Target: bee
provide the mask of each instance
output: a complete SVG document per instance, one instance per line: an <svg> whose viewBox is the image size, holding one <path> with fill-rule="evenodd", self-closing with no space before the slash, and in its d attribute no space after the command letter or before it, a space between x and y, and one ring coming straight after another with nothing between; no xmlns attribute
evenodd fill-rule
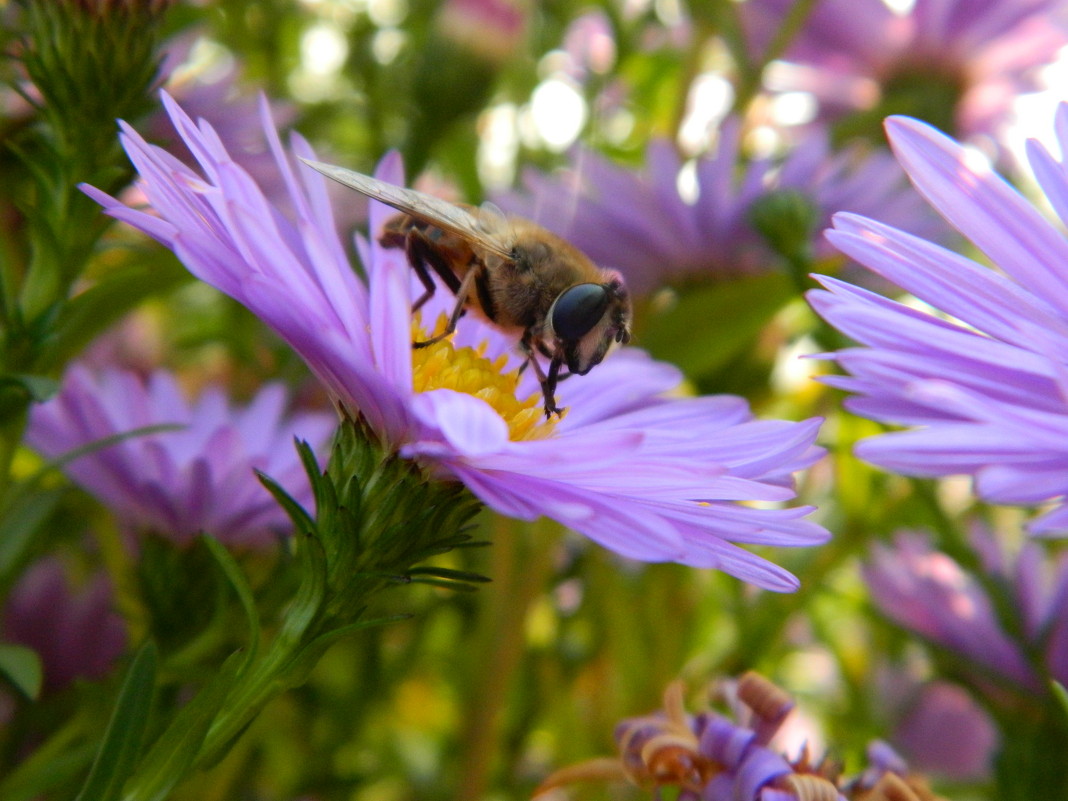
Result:
<svg viewBox="0 0 1068 801"><path fill-rule="evenodd" d="M387 222L377 241L385 247L404 249L408 262L425 290L411 305L414 313L436 293L435 274L455 296L456 302L443 333L412 345L416 348L425 347L451 335L464 312L470 312L518 340L518 347L540 382L546 417L563 412L556 404L555 393L559 380L569 374L584 375L601 362L613 346L630 342L631 302L621 276L615 271L601 269L573 245L531 221L516 216L506 217L489 203L481 207L455 204L334 165L302 159L304 163L331 179L400 211ZM538 354L549 360L547 372L539 362Z"/></svg>

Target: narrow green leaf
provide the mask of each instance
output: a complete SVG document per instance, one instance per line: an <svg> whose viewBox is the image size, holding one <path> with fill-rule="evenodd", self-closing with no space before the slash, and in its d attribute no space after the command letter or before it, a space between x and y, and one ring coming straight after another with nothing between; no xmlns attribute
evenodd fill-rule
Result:
<svg viewBox="0 0 1068 801"><path fill-rule="evenodd" d="M243 674L245 662L241 653L234 653L227 659L211 681L198 692L176 715L139 764L136 772L126 784L122 801L163 801L171 791L188 773L210 727L228 695Z"/></svg>
<svg viewBox="0 0 1068 801"><path fill-rule="evenodd" d="M260 620L253 593L240 567L226 548L216 539L208 535L203 535L204 543L234 590L245 614L249 630L249 645L247 651L246 665L252 664L259 652L260 636Z"/></svg>
<svg viewBox="0 0 1068 801"><path fill-rule="evenodd" d="M154 434L180 430L187 428L185 424L169 424L154 424L140 427L116 434L104 437L69 451L55 459L51 460L38 471L26 479L27 484L32 484L41 480L44 475L53 470L60 470L66 465L86 455L99 451L130 439Z"/></svg>
<svg viewBox="0 0 1068 801"><path fill-rule="evenodd" d="M409 576L430 576L457 581L483 583L491 582L492 578L473 572L440 567L425 566L413 568L407 571Z"/></svg>
<svg viewBox="0 0 1068 801"><path fill-rule="evenodd" d="M95 744L78 742L84 734L84 722L75 720L36 749L26 758L0 779L0 797L6 801L34 801L46 797L53 797L56 789L65 786L69 786L85 773L92 761L95 751Z"/></svg>
<svg viewBox="0 0 1068 801"><path fill-rule="evenodd" d="M140 261L137 266L115 272L91 288L75 297L65 304L51 331L41 359L46 368L56 368L66 363L97 335L146 298L166 292L191 279L190 274L168 253L166 258L157 258L147 267Z"/></svg>
<svg viewBox="0 0 1068 801"><path fill-rule="evenodd" d="M138 758L152 702L157 660L157 648L149 640L139 650L128 671L95 761L76 801L112 801L118 799L124 783L131 772Z"/></svg>
<svg viewBox="0 0 1068 801"><path fill-rule="evenodd" d="M0 643L0 674L4 675L18 691L28 698L35 700L38 696L43 682L43 672L40 658L34 650L26 646L6 643Z"/></svg>
<svg viewBox="0 0 1068 801"><path fill-rule="evenodd" d="M54 489L34 492L28 490L25 481L13 490L11 504L0 514L0 586L8 586L14 575L22 566L31 545L37 540L37 536L65 493L67 489Z"/></svg>

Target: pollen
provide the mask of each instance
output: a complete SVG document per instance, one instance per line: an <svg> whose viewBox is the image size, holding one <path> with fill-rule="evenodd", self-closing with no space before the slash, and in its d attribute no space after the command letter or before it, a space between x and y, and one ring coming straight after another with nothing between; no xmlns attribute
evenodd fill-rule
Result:
<svg viewBox="0 0 1068 801"><path fill-rule="evenodd" d="M510 440L517 441L547 438L555 428L555 421L545 419L541 392L536 392L521 400L517 395L520 376L518 369L507 370L507 355L502 355L492 360L485 355L485 342L477 348L455 346L450 336L426 347L412 349L413 384L416 393L445 388L465 393L481 399L490 405L507 422ZM420 324L417 316L412 325L412 341L424 341L430 338ZM444 330L445 319L442 315L435 330Z"/></svg>

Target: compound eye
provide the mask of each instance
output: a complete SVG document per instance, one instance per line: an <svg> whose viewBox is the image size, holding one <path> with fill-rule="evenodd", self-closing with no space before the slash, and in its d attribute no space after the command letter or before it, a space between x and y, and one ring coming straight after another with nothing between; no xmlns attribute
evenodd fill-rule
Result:
<svg viewBox="0 0 1068 801"><path fill-rule="evenodd" d="M587 283L574 286L561 293L553 305L551 320L554 333L558 338L568 341L579 340L595 326L602 317L609 304L609 294L605 287L599 284Z"/></svg>

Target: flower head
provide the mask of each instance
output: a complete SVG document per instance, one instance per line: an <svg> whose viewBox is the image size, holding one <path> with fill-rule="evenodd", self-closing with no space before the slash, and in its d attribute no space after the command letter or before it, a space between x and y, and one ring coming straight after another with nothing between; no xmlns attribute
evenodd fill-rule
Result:
<svg viewBox="0 0 1068 801"><path fill-rule="evenodd" d="M847 110L882 109L879 119L891 113L910 113L963 135L994 133L1011 111L1013 101L1020 93L1036 90L1039 69L1051 63L1068 39L1062 5L1056 0L916 0L904 14L880 0L817 0L801 31L791 41L783 57L787 65L776 73L776 85L784 90L807 91L817 96L824 116L836 116ZM789 0L752 0L741 8L751 42L760 53L767 47L792 4Z"/></svg>
<svg viewBox="0 0 1068 801"><path fill-rule="evenodd" d="M909 775L907 765L886 744L875 742L869 748L870 767L853 781L844 781L832 760L813 761L805 748L798 758L791 760L770 746L771 739L795 706L790 696L761 675L749 671L736 681L725 682L720 691L731 710L729 715L710 710L690 715L683 706L683 683L675 682L665 690L663 710L650 715L625 720L616 727L619 759L599 759L564 768L546 779L535 794L578 781L595 780L626 780L643 787L677 787L679 801L843 801L847 798L894 798L903 801L935 801L921 780Z"/></svg>
<svg viewBox="0 0 1068 801"><path fill-rule="evenodd" d="M81 447L88 451L63 466L70 478L104 503L131 529L157 533L184 544L203 531L230 545L266 546L292 527L286 516L254 474L257 469L277 480L298 498L310 501L310 489L292 438L302 438L318 449L323 445L336 423L328 413L306 413L285 417L286 391L279 385L265 386L248 406L233 409L219 388L207 388L193 404L185 400L172 374L157 370L146 382L133 373L112 369L95 374L76 365L67 372L59 395L33 409L26 442L48 458L60 458ZM178 430L138 434L104 447L94 447L103 440L150 426L175 425Z"/></svg>
<svg viewBox="0 0 1068 801"><path fill-rule="evenodd" d="M934 217L925 211L889 154L849 151L833 154L826 134L814 134L779 163L769 157L750 161L740 174L742 130L738 120L730 119L721 126L717 151L695 160L696 199L682 193L678 185L683 163L673 146L666 140L653 141L647 150L645 171L635 172L588 151L578 151L570 171L557 179L530 170L524 175L525 192L499 195L496 200L505 209L534 220L573 242L599 264L620 270L634 292L644 293L676 277L725 277L765 272L782 261L752 225L754 205L778 191L798 194L814 208L815 223L799 234L806 238L826 225L834 211L882 212L907 229L930 236L939 230ZM813 243L820 258L834 254L824 242Z"/></svg>
<svg viewBox="0 0 1068 801"><path fill-rule="evenodd" d="M849 375L822 379L856 395L845 402L850 411L881 422L909 427L860 442L856 454L891 471L922 476L972 475L978 495L994 503L1031 505L1052 501L1055 507L1030 525L1033 532L1068 530L1068 406L1068 242L1062 232L971 152L920 122L894 117L886 125L895 153L919 190L936 209L996 265L996 270L882 223L850 214L836 215L826 238L846 255L935 308L932 314L833 279L820 279L827 289L808 294L813 307L832 325L861 344L830 355ZM1068 221L1068 169L1034 141L1028 151L1037 178L1058 215ZM1057 118L1062 147L1068 146L1068 107L1062 106Z"/></svg>
<svg viewBox="0 0 1068 801"><path fill-rule="evenodd" d="M892 546L878 545L864 571L875 604L886 617L961 658L962 671L977 688L996 700L1009 689L1024 698L1047 692L1044 677L1049 676L1063 683L1068 682L1068 619L1064 612L1068 591L1068 559L1046 557L1037 543L1026 543L1014 559L1009 559L994 537L987 531L976 529L972 539L983 569L979 574L970 573L946 554L933 550L924 535L913 532L899 532ZM1007 600L991 593L989 587L995 584L1008 592Z"/></svg>
<svg viewBox="0 0 1068 801"><path fill-rule="evenodd" d="M4 608L2 631L5 639L34 649L41 661L45 690L59 690L79 678L95 679L107 674L125 648L126 632L122 620L112 609L112 589L105 575L96 574L77 588L71 582L61 562L52 556L38 562L26 570L12 589Z"/></svg>
<svg viewBox="0 0 1068 801"><path fill-rule="evenodd" d="M271 205L245 171L235 165L209 125L194 123L166 97L176 127L199 160L204 176L196 174L125 127L122 141L140 173L142 188L158 216L130 209L97 190L86 188L112 215L137 226L173 249L194 274L245 304L299 352L348 416L360 417L383 443L442 479L462 481L485 503L502 514L528 520L548 515L624 556L649 561L676 561L699 567L716 567L764 587L785 591L797 585L792 575L732 543L807 545L824 541L827 532L803 518L811 509L741 505L739 501L784 501L793 496L791 473L812 463L821 452L812 444L820 422L754 421L744 401L733 397L679 398L668 395L680 385L680 373L636 350L621 350L588 375L561 382L558 397L570 409L561 420L544 421L536 377L520 371L515 339L469 315L450 339L413 351L412 339L425 339L435 314L450 303L441 289L412 324L413 277L402 251L359 239L366 283L351 269L337 237L322 178L308 167L295 170L269 122L265 125L296 216L289 218ZM399 159L390 157L379 167L379 179L402 183ZM374 202L369 216L375 232L394 211ZM298 156L314 158L307 144L297 136L292 147Z"/></svg>

